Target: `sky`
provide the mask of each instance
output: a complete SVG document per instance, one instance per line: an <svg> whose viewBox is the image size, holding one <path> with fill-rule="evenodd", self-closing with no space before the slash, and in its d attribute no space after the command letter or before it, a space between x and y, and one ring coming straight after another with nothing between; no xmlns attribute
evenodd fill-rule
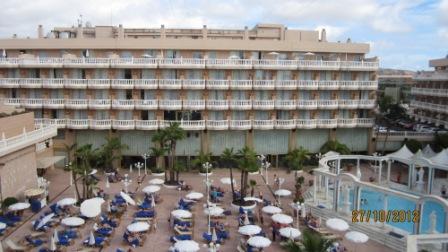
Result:
<svg viewBox="0 0 448 252"><path fill-rule="evenodd" d="M36 37L37 24L42 24L46 32L55 27L76 25L81 14L83 22L89 22L93 25L115 25L122 24L126 27L159 27L163 24L168 28L201 28L204 24L211 28L222 28L241 29L245 26L252 27L258 23L282 23L290 29L298 29L315 30L325 28L330 41L346 41L348 37L354 42L363 42L371 44L371 51L367 57L379 56L381 67L414 70L428 69L428 59L445 57L448 53L448 0L294 0L129 0L2 0L0 11L0 38L7 38L15 34L21 37Z"/></svg>

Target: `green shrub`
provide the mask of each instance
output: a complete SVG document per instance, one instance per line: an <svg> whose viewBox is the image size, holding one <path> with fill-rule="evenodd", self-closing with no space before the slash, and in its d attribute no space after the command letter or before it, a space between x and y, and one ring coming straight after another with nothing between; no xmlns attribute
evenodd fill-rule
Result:
<svg viewBox="0 0 448 252"><path fill-rule="evenodd" d="M12 197L8 197L4 199L2 205L5 208L9 207L9 206L14 204L18 202L17 198Z"/></svg>

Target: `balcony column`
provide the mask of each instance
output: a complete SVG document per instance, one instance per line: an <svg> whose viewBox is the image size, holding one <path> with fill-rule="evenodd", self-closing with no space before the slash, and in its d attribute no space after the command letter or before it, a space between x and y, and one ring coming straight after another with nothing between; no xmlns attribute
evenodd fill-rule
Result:
<svg viewBox="0 0 448 252"><path fill-rule="evenodd" d="M413 164L412 164L407 167L409 167L408 172L408 189L411 190L412 190L412 185L414 181L414 170L415 168Z"/></svg>
<svg viewBox="0 0 448 252"><path fill-rule="evenodd" d="M339 190L339 181L335 176L334 180L335 179L334 183L333 200L333 210L336 212L338 212L338 206Z"/></svg>
<svg viewBox="0 0 448 252"><path fill-rule="evenodd" d="M382 163L384 162L380 161L379 160L378 172L379 170L378 175L378 184L381 184L382 170Z"/></svg>
<svg viewBox="0 0 448 252"><path fill-rule="evenodd" d="M428 179L427 190L427 194L431 194L432 192L432 187L434 186L432 186L434 178L434 169L436 169L432 167L428 167Z"/></svg>
<svg viewBox="0 0 448 252"><path fill-rule="evenodd" d="M210 135L209 130L205 130L201 131L201 149L203 153L208 153L210 152L209 139L210 138L209 133Z"/></svg>
<svg viewBox="0 0 448 252"><path fill-rule="evenodd" d="M387 176L386 181L388 185L390 181L391 165L391 161L389 160L387 160Z"/></svg>
<svg viewBox="0 0 448 252"><path fill-rule="evenodd" d="M290 151L296 148L297 144L297 130L294 129L289 131L288 147L288 151Z"/></svg>
<svg viewBox="0 0 448 252"><path fill-rule="evenodd" d="M329 186L329 179L326 175L324 178L325 186L325 192L324 190L325 196L325 200L329 199L328 198Z"/></svg>

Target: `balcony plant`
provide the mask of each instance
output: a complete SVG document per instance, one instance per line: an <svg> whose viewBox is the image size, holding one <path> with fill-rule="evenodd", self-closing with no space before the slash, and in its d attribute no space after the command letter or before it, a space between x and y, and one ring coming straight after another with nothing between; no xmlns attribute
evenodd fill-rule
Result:
<svg viewBox="0 0 448 252"><path fill-rule="evenodd" d="M236 164L236 156L233 150L233 148L226 148L221 155L221 157L220 158L223 164L223 166L229 168L231 184L232 197L232 201L233 203L236 199L235 198L235 190L233 180L234 182L233 173L233 168Z"/></svg>

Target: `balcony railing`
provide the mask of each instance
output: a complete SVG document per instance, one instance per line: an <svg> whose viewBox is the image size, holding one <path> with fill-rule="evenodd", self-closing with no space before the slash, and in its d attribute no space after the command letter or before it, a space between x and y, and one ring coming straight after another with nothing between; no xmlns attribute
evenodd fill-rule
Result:
<svg viewBox="0 0 448 252"><path fill-rule="evenodd" d="M230 109L237 110L250 110L252 107L252 101L250 100L231 100L230 103Z"/></svg>
<svg viewBox="0 0 448 252"><path fill-rule="evenodd" d="M319 82L314 80L298 80L297 83L297 85L299 89L308 90L317 90L319 86Z"/></svg>
<svg viewBox="0 0 448 252"><path fill-rule="evenodd" d="M130 119L126 120L112 120L112 127L113 129L124 130L131 130L135 128L135 121L133 120L129 120Z"/></svg>
<svg viewBox="0 0 448 252"><path fill-rule="evenodd" d="M230 89L235 90L251 90L252 88L252 81L250 80L230 80Z"/></svg>
<svg viewBox="0 0 448 252"><path fill-rule="evenodd" d="M133 100L112 100L112 108L115 109L129 110L133 110L135 105L135 101Z"/></svg>
<svg viewBox="0 0 448 252"><path fill-rule="evenodd" d="M181 89L182 85L182 80L178 79L160 79L159 82L159 88L164 89Z"/></svg>
<svg viewBox="0 0 448 252"><path fill-rule="evenodd" d="M271 60L266 59L262 60L253 60L253 67L256 69L278 69L293 70L297 69L298 61L296 60Z"/></svg>
<svg viewBox="0 0 448 252"><path fill-rule="evenodd" d="M163 110L181 110L182 108L182 100L159 100L159 108Z"/></svg>
<svg viewBox="0 0 448 252"><path fill-rule="evenodd" d="M66 128L67 124L67 119L63 118L64 119L56 119L42 118L39 118L35 119L35 125L40 128L47 125L55 126L58 128Z"/></svg>
<svg viewBox="0 0 448 252"><path fill-rule="evenodd" d="M208 68L215 69L251 69L252 67L252 61L247 59L207 59L206 63L206 67Z"/></svg>
<svg viewBox="0 0 448 252"><path fill-rule="evenodd" d="M44 103L44 101L43 99L35 98L31 98L27 99L21 99L22 103L22 105L26 108L42 108Z"/></svg>
<svg viewBox="0 0 448 252"><path fill-rule="evenodd" d="M88 104L89 109L110 109L111 107L111 100L109 99L89 99L89 106Z"/></svg>
<svg viewBox="0 0 448 252"><path fill-rule="evenodd" d="M110 82L112 82L108 79L90 79L88 80L87 81L87 85L89 89L109 89L110 87Z"/></svg>
<svg viewBox="0 0 448 252"><path fill-rule="evenodd" d="M359 108L364 109L371 109L375 107L376 103L376 101L374 100L366 100L363 99L359 100Z"/></svg>
<svg viewBox="0 0 448 252"><path fill-rule="evenodd" d="M204 110L205 108L205 100L183 100L183 109L192 110Z"/></svg>
<svg viewBox="0 0 448 252"><path fill-rule="evenodd" d="M359 127L372 127L374 126L375 120L374 118L356 118L356 125Z"/></svg>
<svg viewBox="0 0 448 252"><path fill-rule="evenodd" d="M298 88L298 86L297 81L293 80L277 80L275 84L275 88L279 90L294 90Z"/></svg>
<svg viewBox="0 0 448 252"><path fill-rule="evenodd" d="M275 80L255 80L253 84L253 89L258 90L274 90L275 88Z"/></svg>
<svg viewBox="0 0 448 252"><path fill-rule="evenodd" d="M292 119L278 119L276 120L275 121L275 128L278 129L295 129L297 125L296 124L296 120Z"/></svg>
<svg viewBox="0 0 448 252"><path fill-rule="evenodd" d="M253 129L266 130L273 129L274 127L275 121L273 120L253 120Z"/></svg>
<svg viewBox="0 0 448 252"><path fill-rule="evenodd" d="M338 107L338 100L317 100L318 108L327 109L337 109Z"/></svg>
<svg viewBox="0 0 448 252"><path fill-rule="evenodd" d="M225 130L229 129L229 121L227 120L207 120L206 123L206 128L212 130Z"/></svg>
<svg viewBox="0 0 448 252"><path fill-rule="evenodd" d="M20 80L22 79L16 78L0 78L0 87L5 88L19 88L20 86Z"/></svg>
<svg viewBox="0 0 448 252"><path fill-rule="evenodd" d="M65 88L76 89L86 89L88 85L88 80L84 79L65 79L64 82L64 86Z"/></svg>
<svg viewBox="0 0 448 252"><path fill-rule="evenodd" d="M33 79L29 78L31 79L22 79L20 82L20 87L23 88L41 88L42 86L42 80L40 79Z"/></svg>
<svg viewBox="0 0 448 252"><path fill-rule="evenodd" d="M111 84L112 88L121 89L133 89L134 87L134 83L137 81L133 79L113 79L111 82Z"/></svg>
<svg viewBox="0 0 448 252"><path fill-rule="evenodd" d="M14 136L9 138L0 139L0 156L3 156L13 152L36 144L44 141L53 137L57 135L57 128L54 126L49 126L45 127L42 127L33 131L27 132L26 131L19 135Z"/></svg>
<svg viewBox="0 0 448 252"><path fill-rule="evenodd" d="M42 79L42 84L43 88L56 89L60 89L64 88L64 79Z"/></svg>
<svg viewBox="0 0 448 252"><path fill-rule="evenodd" d="M326 81L322 80L318 82L318 88L321 90L338 90L339 88L339 81Z"/></svg>
<svg viewBox="0 0 448 252"><path fill-rule="evenodd" d="M444 97L448 97L448 89L441 89L425 88L421 88L413 87L411 90L411 94L416 95L422 95L433 96Z"/></svg>
<svg viewBox="0 0 448 252"><path fill-rule="evenodd" d="M252 120L231 120L229 125L231 130L248 130L252 128L251 121Z"/></svg>
<svg viewBox="0 0 448 252"><path fill-rule="evenodd" d="M338 125L338 119L318 119L317 126L320 128L336 128Z"/></svg>
<svg viewBox="0 0 448 252"><path fill-rule="evenodd" d="M158 101L156 100L135 100L135 107L136 109L145 110L156 110L158 107Z"/></svg>
<svg viewBox="0 0 448 252"><path fill-rule="evenodd" d="M182 85L183 89L196 89L201 90L205 89L205 81L202 79L184 79Z"/></svg>
<svg viewBox="0 0 448 252"><path fill-rule="evenodd" d="M229 81L227 80L207 80L207 81L206 85L207 89L226 90L229 88Z"/></svg>
<svg viewBox="0 0 448 252"><path fill-rule="evenodd" d="M418 108L423 109L440 112L441 113L448 113L448 105L444 104L436 104L427 102L415 101L411 101L411 107L415 107Z"/></svg>
<svg viewBox="0 0 448 252"><path fill-rule="evenodd" d="M355 118L345 119L347 118L339 118L337 122L337 126L340 127L345 128L349 128L356 127L357 125L357 119Z"/></svg>
<svg viewBox="0 0 448 252"><path fill-rule="evenodd" d="M206 105L207 109L212 110L227 110L229 107L229 102L226 100L207 100Z"/></svg>
<svg viewBox="0 0 448 252"><path fill-rule="evenodd" d="M170 126L171 123L175 122L179 123L180 127L186 130L204 130L205 128L205 120L188 120L176 121L172 121L164 120L166 121L161 121L160 127L166 127Z"/></svg>
<svg viewBox="0 0 448 252"><path fill-rule="evenodd" d="M279 99L275 100L275 109L286 110L293 110L297 108L297 104L296 100L277 100Z"/></svg>
<svg viewBox="0 0 448 252"><path fill-rule="evenodd" d="M154 130L158 129L158 121L156 120L135 120L135 128L138 130Z"/></svg>
<svg viewBox="0 0 448 252"><path fill-rule="evenodd" d="M359 100L348 100L340 99L342 100L338 100L338 104L339 108L348 109L354 109L358 108L359 104Z"/></svg>
<svg viewBox="0 0 448 252"><path fill-rule="evenodd" d="M253 100L253 109L264 110L273 110L274 108L274 100Z"/></svg>
<svg viewBox="0 0 448 252"><path fill-rule="evenodd" d="M111 67L118 68L157 68L157 59L153 58L120 58L116 59L110 59L110 63Z"/></svg>
<svg viewBox="0 0 448 252"><path fill-rule="evenodd" d="M168 58L164 58L162 59L158 59L158 63L160 68L205 68L205 61L204 59L186 58L172 58L174 59Z"/></svg>
<svg viewBox="0 0 448 252"><path fill-rule="evenodd" d="M67 127L71 129L88 129L89 125L89 120L87 119L67 119Z"/></svg>
<svg viewBox="0 0 448 252"><path fill-rule="evenodd" d="M138 89L157 89L158 85L158 83L157 79L139 79L134 83L134 87Z"/></svg>
<svg viewBox="0 0 448 252"><path fill-rule="evenodd" d="M65 100L65 107L71 109L87 109L88 107L88 100L86 99L69 99Z"/></svg>
<svg viewBox="0 0 448 252"><path fill-rule="evenodd" d="M91 121L90 119L89 127L92 129L102 130L111 129L111 120L107 120L109 119L104 120L92 119Z"/></svg>
<svg viewBox="0 0 448 252"><path fill-rule="evenodd" d="M299 100L298 99L297 104L298 109L304 109L308 110L317 109L317 100Z"/></svg>
<svg viewBox="0 0 448 252"><path fill-rule="evenodd" d="M317 127L317 120L315 119L297 119L296 122L297 128L302 129L312 129Z"/></svg>
<svg viewBox="0 0 448 252"><path fill-rule="evenodd" d="M43 99L43 104L44 108L55 109L63 109L65 106L65 100L63 99L45 99L44 101Z"/></svg>

